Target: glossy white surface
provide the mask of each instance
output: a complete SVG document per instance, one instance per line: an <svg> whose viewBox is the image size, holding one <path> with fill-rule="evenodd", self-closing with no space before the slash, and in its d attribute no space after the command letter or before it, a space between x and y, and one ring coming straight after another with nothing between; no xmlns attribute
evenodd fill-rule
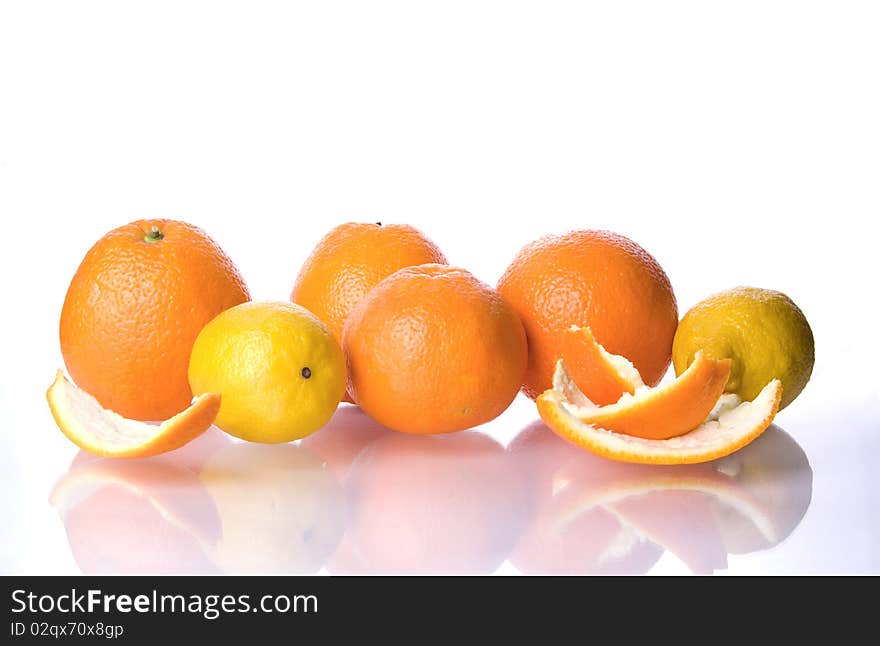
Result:
<svg viewBox="0 0 880 646"><path fill-rule="evenodd" d="M748 448L715 463L684 467L650 467L610 462L562 442L535 418L533 404L522 398L500 419L475 431L436 437L405 436L377 426L357 408L345 405L322 431L298 444L269 446L235 442L215 429L183 450L148 460L122 461L97 458L74 451L46 419L12 447L19 461L6 460L7 477L0 510L11 522L4 530L4 572L53 573L191 572L348 573L732 573L880 572L876 538L880 529L880 497L874 467L880 446L873 412L877 397L830 407L784 411L766 433ZM821 399L821 378L810 386L810 398Z"/></svg>
<svg viewBox="0 0 880 646"><path fill-rule="evenodd" d="M455 2L205 3L157 0L141 7L118 2L7 2L0 5L0 210L3 220L0 414L0 573L179 571L364 572L572 572L729 573L880 572L880 449L876 290L880 167L879 7L873 2ZM473 433L441 438L410 438L376 430L358 412L344 408L327 428L304 444L269 448L233 444L217 432L174 456L121 464L80 456L55 427L42 395L61 364L56 325L67 285L85 251L106 231L138 217L177 217L203 226L236 261L257 299L286 299L301 262L328 228L347 220L409 222L424 230L455 263L492 285L520 247L540 235L575 228L608 228L630 236L654 255L669 274L682 312L712 292L743 284L784 290L804 309L816 335L817 361L812 382L761 441L718 466L643 470L604 462L558 443L539 428L534 404L520 397L503 416Z"/></svg>

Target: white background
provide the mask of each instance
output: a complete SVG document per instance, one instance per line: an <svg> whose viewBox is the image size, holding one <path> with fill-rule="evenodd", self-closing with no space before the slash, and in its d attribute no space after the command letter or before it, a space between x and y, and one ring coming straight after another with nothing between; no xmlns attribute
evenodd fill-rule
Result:
<svg viewBox="0 0 880 646"><path fill-rule="evenodd" d="M328 228L348 220L410 223L422 229L456 263L493 285L520 246L540 235L575 228L608 228L630 236L657 257L673 281L681 312L714 291L743 284L784 290L805 310L816 336L817 362L812 384L777 421L808 453L814 472L813 505L786 547L742 564L739 571L877 570L878 488L872 469L878 449L877 220L880 207L880 11L874 2L457 2L3 2L0 6L0 209L3 283L0 486L3 490L0 571L75 571L60 523L46 502L49 489L75 452L51 422L42 394L61 362L56 325L68 282L88 247L108 230L140 217L177 217L202 226L235 260L257 298L286 299L302 261ZM521 401L486 430L504 442L537 416L529 402Z"/></svg>

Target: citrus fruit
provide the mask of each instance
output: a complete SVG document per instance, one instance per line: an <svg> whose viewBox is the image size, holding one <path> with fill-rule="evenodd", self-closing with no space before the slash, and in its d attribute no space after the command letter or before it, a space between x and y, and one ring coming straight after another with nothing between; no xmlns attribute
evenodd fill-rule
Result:
<svg viewBox="0 0 880 646"><path fill-rule="evenodd" d="M609 353L603 346L596 341L589 327L573 326L563 333L561 354L569 374L582 392L595 404L602 405L617 402L624 393L632 394L644 384L638 371L629 360L622 356Z"/></svg>
<svg viewBox="0 0 880 646"><path fill-rule="evenodd" d="M703 350L709 357L732 359L731 375L725 390L747 400L753 399L770 379L780 379L783 392L780 409L784 408L797 397L809 381L814 363L814 341L811 329L803 313L789 297L777 291L750 287L739 287L713 295L697 304L687 312L679 325L673 344L673 359L677 375L686 370L698 350Z"/></svg>
<svg viewBox="0 0 880 646"><path fill-rule="evenodd" d="M187 408L192 397L186 374L191 347L202 326L220 312L249 299L247 287L233 264L223 251L201 229L182 222L156 219L135 221L109 232L88 251L69 285L60 319L60 341L64 362L73 381L94 396L102 406L129 418L140 420L162 420Z"/></svg>
<svg viewBox="0 0 880 646"><path fill-rule="evenodd" d="M230 434L246 440L270 443L286 442L306 436L323 426L333 414L344 392L346 369L341 349L325 325L306 309L290 302L247 302L227 310L206 324L194 342L189 365L189 381L194 393L219 392L224 398L215 422L218 427Z"/></svg>
<svg viewBox="0 0 880 646"><path fill-rule="evenodd" d="M588 422L591 414L612 407L596 407L579 390L565 370L564 362L560 360L554 374L553 387L542 394L537 401L540 416L553 431L570 442L611 459L628 462L662 464L683 464L704 462L725 456L746 445L760 435L771 423L778 409L782 390L780 381L775 379L769 382L752 402L742 402L738 396L731 394L721 395L706 420L687 433L666 439L654 439L619 433ZM630 396L633 400L645 398L649 401L659 392L664 392L664 386L643 395ZM661 426L669 423L659 416L655 422ZM711 360L701 359L703 365L711 365ZM626 409L622 406L616 409L617 414ZM671 391L673 399L677 396L676 391ZM647 428L639 425L640 433Z"/></svg>
<svg viewBox="0 0 880 646"><path fill-rule="evenodd" d="M64 434L75 444L85 450L101 456L130 458L151 456L177 449L203 433L211 426L220 408L221 400L219 394L205 393L195 399L190 407L158 425L125 418L114 412L101 407L100 403L91 395L68 381L59 369L53 383L47 392L47 399L55 421Z"/></svg>
<svg viewBox="0 0 880 646"><path fill-rule="evenodd" d="M341 342L343 327L348 316L364 296L384 278L404 267L429 263L445 264L446 260L439 248L417 229L408 225L383 225L379 223L346 223L336 227L325 235L302 266L291 294L291 300L312 312L328 326L336 339Z"/></svg>
<svg viewBox="0 0 880 646"><path fill-rule="evenodd" d="M656 260L638 244L621 235L605 231L582 230L540 238L522 249L500 279L498 289L519 315L526 329L529 347L529 361L523 390L532 399L551 386L555 362L562 354L564 332L572 326L589 326L596 340L611 353L624 356L634 364L646 384L654 386L659 382L670 363L672 340L678 320L676 301L668 278Z"/></svg>
<svg viewBox="0 0 880 646"><path fill-rule="evenodd" d="M344 346L349 368L349 392L364 411L381 424L398 431L413 433L443 433L466 429L493 420L509 406L520 387L527 360L526 340L522 325L514 311L499 294L463 269L436 264L400 269L377 285L353 311L344 329Z"/></svg>
<svg viewBox="0 0 880 646"><path fill-rule="evenodd" d="M291 293L290 300L308 309L326 324L341 345L344 324L350 313L366 294L382 280L396 271L405 267L429 263L445 264L446 260L439 248L420 231L409 225L384 225L380 223L346 223L332 229L319 242L301 268Z"/></svg>

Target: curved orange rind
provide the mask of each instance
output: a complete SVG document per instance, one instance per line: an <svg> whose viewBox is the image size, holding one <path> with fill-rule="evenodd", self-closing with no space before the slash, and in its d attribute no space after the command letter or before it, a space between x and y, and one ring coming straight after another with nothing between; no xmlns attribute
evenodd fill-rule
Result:
<svg viewBox="0 0 880 646"><path fill-rule="evenodd" d="M562 334L562 356L570 376L581 391L595 404L602 405L616 403L624 393L634 394L636 390L645 386L637 368L625 357L608 352L595 338L589 327L580 327L573 325Z"/></svg>
<svg viewBox="0 0 880 646"><path fill-rule="evenodd" d="M188 408L157 425L128 419L101 406L95 398L66 379L63 372L59 370L46 395L53 416L61 431L77 446L94 454L106 457L129 458L153 456L179 448L196 438L210 428L219 410L221 398L219 394L209 393L196 397Z"/></svg>
<svg viewBox="0 0 880 646"><path fill-rule="evenodd" d="M639 395L622 397L620 402L610 407L598 407L579 390L567 372L563 360L558 360L552 386L537 399L538 410L543 421L560 437L600 455L619 461L650 464L688 464L706 462L730 454L754 440L770 425L779 407L782 393L781 381L775 379L769 382L752 402L741 402L736 395L724 394L718 397L707 417L691 430L681 435L664 439L645 438L618 432L598 425L596 419L603 419L597 411L625 404L626 398L637 399ZM662 391L676 383L650 390ZM642 397L656 396L650 392ZM661 418L656 423L666 423Z"/></svg>
<svg viewBox="0 0 880 646"><path fill-rule="evenodd" d="M603 406L592 404L579 406L574 412L581 422L614 431L643 438L663 440L690 432L706 419L722 395L729 376L731 363L729 359L717 360L707 358L702 352L698 352L688 369L673 382L654 388L643 387L636 390L634 394L623 394L616 403ZM575 386L579 387L575 379Z"/></svg>

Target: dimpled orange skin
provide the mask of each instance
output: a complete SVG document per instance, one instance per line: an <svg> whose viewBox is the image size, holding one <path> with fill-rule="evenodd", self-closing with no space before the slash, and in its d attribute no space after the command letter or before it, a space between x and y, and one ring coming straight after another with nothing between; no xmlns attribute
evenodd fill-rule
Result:
<svg viewBox="0 0 880 646"><path fill-rule="evenodd" d="M605 231L581 230L541 238L523 248L500 279L497 289L515 309L525 326L529 345L529 362L522 391L533 399L552 386L552 377L556 360L562 356L563 334L572 325L590 327L596 339L609 352L627 357L639 371L645 384L653 386L659 382L670 364L672 342L678 321L676 300L668 277L654 258L635 242L621 235Z"/></svg>
<svg viewBox="0 0 880 646"><path fill-rule="evenodd" d="M382 225L378 223L347 223L334 228L320 241L302 267L292 291L290 300L308 309L329 327L336 340L341 343L344 324L352 311L368 292L382 280L396 271L405 267L430 263L446 264L446 260L440 249L417 229L408 225Z"/></svg>
<svg viewBox="0 0 880 646"><path fill-rule="evenodd" d="M325 235L302 266L290 296L291 301L308 309L327 325L334 337L341 345L344 325L349 315L366 294L382 280L396 271L405 267L429 263L447 264L441 250L419 230L409 225L352 222L337 226ZM344 401L353 401L347 394Z"/></svg>
<svg viewBox="0 0 880 646"><path fill-rule="evenodd" d="M87 252L68 289L60 318L60 343L65 364L74 382L97 399L102 406L133 420L165 420L188 407L193 396L187 378L189 357L195 339L202 327L220 312L250 299L248 289L229 257L201 229L177 220L139 220L110 231ZM152 242L145 240L155 226L162 237Z"/></svg>
<svg viewBox="0 0 880 646"><path fill-rule="evenodd" d="M417 434L444 433L462 430L490 421L502 413L514 399L521 385L527 362L527 345L522 325L512 308L497 292L460 268L430 264L400 270L377 285L353 311L344 329L343 346L348 360L350 393L363 410L381 424L398 431Z"/></svg>

